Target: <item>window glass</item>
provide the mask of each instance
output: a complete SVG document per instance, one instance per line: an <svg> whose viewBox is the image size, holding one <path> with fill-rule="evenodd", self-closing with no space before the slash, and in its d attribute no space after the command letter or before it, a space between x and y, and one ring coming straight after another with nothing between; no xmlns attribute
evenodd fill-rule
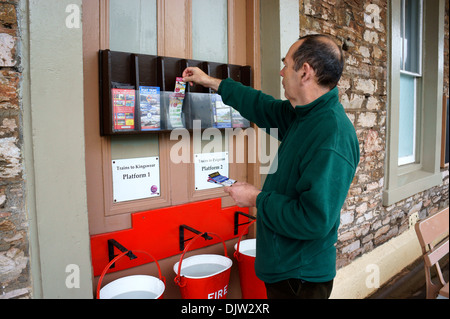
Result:
<svg viewBox="0 0 450 319"><path fill-rule="evenodd" d="M421 57L421 38L422 40L421 31L421 0L402 0L402 18L401 33L403 44L402 55L401 60L402 58L401 70L419 74L421 73L421 65L420 61Z"/></svg>
<svg viewBox="0 0 450 319"><path fill-rule="evenodd" d="M144 54L157 55L157 5L156 0L110 0L110 49L114 51L130 52Z"/></svg>
<svg viewBox="0 0 450 319"><path fill-rule="evenodd" d="M223 63L228 63L228 0L192 0L192 37L193 59L207 61ZM194 154L202 153L221 152L228 152L228 138L224 130L213 129L202 132L202 140L200 144L196 143L193 144L193 150Z"/></svg>
<svg viewBox="0 0 450 319"><path fill-rule="evenodd" d="M400 105L399 116L400 120L399 125L399 165L410 163L415 161L415 156L416 116L416 104L415 93L416 89L415 78L409 75L401 74L400 79L401 90L400 91Z"/></svg>
<svg viewBox="0 0 450 319"><path fill-rule="evenodd" d="M192 0L192 37L193 59L207 61L228 63L228 0Z"/></svg>
<svg viewBox="0 0 450 319"><path fill-rule="evenodd" d="M110 49L114 51L130 52L135 53L157 55L157 0L110 0ZM159 139L157 134L153 135L133 136L111 136L111 160L120 159L159 156Z"/></svg>

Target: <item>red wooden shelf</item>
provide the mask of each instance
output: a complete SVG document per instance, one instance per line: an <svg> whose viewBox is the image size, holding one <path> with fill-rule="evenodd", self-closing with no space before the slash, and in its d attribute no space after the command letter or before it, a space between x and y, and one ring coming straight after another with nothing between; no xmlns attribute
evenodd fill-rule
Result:
<svg viewBox="0 0 450 319"><path fill-rule="evenodd" d="M186 204L132 214L132 228L124 230L91 236L91 248L94 276L99 276L109 261L108 248L108 240L113 239L129 250L145 250L159 260L172 256L180 254L179 233L179 226L184 224L202 232L210 232L218 234L224 241L239 237L234 234L234 217L236 210L249 214L248 208L241 208L236 206L224 208L221 207L221 198ZM122 258L116 262L115 268L110 269L110 272L126 269L151 262L150 257L140 254L137 259ZM219 243L219 239L213 235L213 240L198 240L191 249L197 249ZM249 218L239 215L239 223L247 222ZM185 238L194 237L193 233L186 231ZM115 255L120 254L119 250L115 249Z"/></svg>

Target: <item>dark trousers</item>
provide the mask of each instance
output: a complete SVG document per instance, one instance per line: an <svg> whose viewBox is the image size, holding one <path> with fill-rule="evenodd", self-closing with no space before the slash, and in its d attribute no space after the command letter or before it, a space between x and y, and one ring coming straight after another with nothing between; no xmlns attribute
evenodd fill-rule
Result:
<svg viewBox="0 0 450 319"><path fill-rule="evenodd" d="M309 282L299 279L288 279L279 282L273 283L265 283L267 294L268 299L328 299L331 293L333 285L333 280L327 282L319 283Z"/></svg>

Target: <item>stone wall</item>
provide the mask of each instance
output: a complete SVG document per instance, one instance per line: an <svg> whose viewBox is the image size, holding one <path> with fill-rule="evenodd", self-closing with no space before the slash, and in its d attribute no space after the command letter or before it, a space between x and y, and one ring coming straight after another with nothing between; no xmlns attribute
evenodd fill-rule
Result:
<svg viewBox="0 0 450 319"><path fill-rule="evenodd" d="M19 48L20 40L20 30L17 17L18 7L18 0L0 1L0 298L25 298L30 296L30 288L28 236L27 218L24 200L24 182L22 162L22 142L20 88L22 74Z"/></svg>
<svg viewBox="0 0 450 319"><path fill-rule="evenodd" d="M326 0L322 1L300 0L300 34L319 33L331 34L339 40L346 54L346 64L342 79L339 84L341 102L345 108L348 116L355 126L360 143L361 159L356 175L341 213L341 224L338 243L338 267L345 266L357 257L368 252L408 229L410 215L417 211L422 218L435 212L441 207L448 206L448 190L449 178L448 169L442 172L443 181L441 185L420 193L388 207L382 206L382 194L384 183L384 164L386 153L386 120L388 51L387 46L387 0L368 1L344 0ZM444 93L448 94L448 59L445 59L445 68ZM448 58L448 0L446 6L446 42L445 53Z"/></svg>

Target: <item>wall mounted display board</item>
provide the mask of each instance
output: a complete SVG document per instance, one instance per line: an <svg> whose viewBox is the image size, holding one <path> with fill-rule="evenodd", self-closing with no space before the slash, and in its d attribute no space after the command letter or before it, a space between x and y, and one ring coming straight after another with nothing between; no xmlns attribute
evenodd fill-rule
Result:
<svg viewBox="0 0 450 319"><path fill-rule="evenodd" d="M224 104L219 96L210 89L197 85L192 86L187 85L179 91L180 83L176 80L181 76L184 69L189 66L199 67L206 73L211 76L222 79L231 78L248 86L251 86L251 66L245 66L149 55L138 54L105 50L101 50L99 54L100 64L100 135L146 134L164 131L170 131L177 128L193 129L193 120L201 120L201 128L249 127L250 123L231 107Z"/></svg>

